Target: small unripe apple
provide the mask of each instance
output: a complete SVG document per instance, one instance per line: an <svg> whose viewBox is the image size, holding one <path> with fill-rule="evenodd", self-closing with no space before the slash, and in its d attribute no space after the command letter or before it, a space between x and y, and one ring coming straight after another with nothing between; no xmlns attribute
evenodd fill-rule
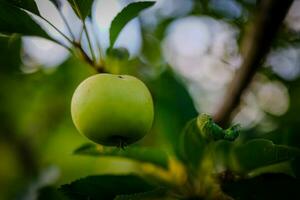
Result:
<svg viewBox="0 0 300 200"><path fill-rule="evenodd" d="M71 104L71 113L74 124L80 133L96 143L108 146L118 146L122 147L133 143L144 137L144 135L148 133L152 125L154 114L153 103L151 95L148 89L143 82L133 76L125 75L97 74L88 78L81 83L75 91Z"/></svg>

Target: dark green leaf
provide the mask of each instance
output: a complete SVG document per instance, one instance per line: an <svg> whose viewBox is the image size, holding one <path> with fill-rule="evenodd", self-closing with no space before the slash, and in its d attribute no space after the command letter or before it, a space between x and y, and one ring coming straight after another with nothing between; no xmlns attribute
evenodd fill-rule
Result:
<svg viewBox="0 0 300 200"><path fill-rule="evenodd" d="M9 35L16 33L24 35L33 36L38 36L43 37L49 39L51 39L47 33L29 16L26 12L16 7L1 0L0 3L0 33L1 33Z"/></svg>
<svg viewBox="0 0 300 200"><path fill-rule="evenodd" d="M286 175L280 174L267 174L250 179L234 181L230 181L223 183L222 188L224 191L235 199L248 200L263 200L270 199L274 200L295 199L300 199L300 180L291 177Z"/></svg>
<svg viewBox="0 0 300 200"><path fill-rule="evenodd" d="M0 4L1 2L5 2L18 7L29 11L37 15L40 15L39 11L36 4L34 0L0 0Z"/></svg>
<svg viewBox="0 0 300 200"><path fill-rule="evenodd" d="M202 113L197 118L197 125L201 132L200 133L208 140L219 140L224 139L225 133L225 131L219 126L215 123L213 121L212 117L206 114Z"/></svg>
<svg viewBox="0 0 300 200"><path fill-rule="evenodd" d="M94 0L68 0L68 1L72 7L77 16L81 19L84 19L91 14L91 10Z"/></svg>
<svg viewBox="0 0 300 200"><path fill-rule="evenodd" d="M197 170L202 159L204 154L206 145L207 143L206 141L201 134L197 125L197 119L194 119L188 123L185 128L180 139L180 147L179 145L180 150L180 154L181 160L185 163L193 170Z"/></svg>
<svg viewBox="0 0 300 200"><path fill-rule="evenodd" d="M128 50L125 48L119 47L121 48L117 48L107 49L107 55L113 59L124 61L127 61L128 60L130 55L129 54Z"/></svg>
<svg viewBox="0 0 300 200"><path fill-rule="evenodd" d="M231 170L233 170L231 165L233 164L231 163L234 159L233 160L234 155L233 155L232 151L234 144L234 143L227 141L223 140L219 140L214 144L212 149L211 152L212 159L214 160L215 164L215 166L219 166L220 170L219 168L220 171L224 171L228 169Z"/></svg>
<svg viewBox="0 0 300 200"><path fill-rule="evenodd" d="M92 144L85 144L73 152L76 154L82 155L101 156L114 156L127 158L142 162L146 162L154 164L167 169L168 167L168 157L166 153L158 149L142 147L127 147L124 149L112 147L106 147L98 145Z"/></svg>
<svg viewBox="0 0 300 200"><path fill-rule="evenodd" d="M19 71L19 69L21 62L20 56L21 46L21 40L19 36L15 35L14 35L10 37L0 37L0 60L1 66L0 70L2 74L4 72L9 73L15 73Z"/></svg>
<svg viewBox="0 0 300 200"><path fill-rule="evenodd" d="M201 133L206 139L211 141L216 140L225 140L234 141L239 135L240 126L239 125L235 125L225 130L224 130L218 125L213 121L212 117L204 113L202 113L197 117L197 121L198 129L199 127Z"/></svg>
<svg viewBox="0 0 300 200"><path fill-rule="evenodd" d="M213 152L214 156L214 160L225 167L231 170L241 173L248 173L252 171L260 168L269 166L292 160L300 155L299 149L282 145L275 145L272 141L264 139L255 139L243 144L238 144L232 143L225 141L219 141L216 145ZM270 172L273 168L269 168Z"/></svg>
<svg viewBox="0 0 300 200"><path fill-rule="evenodd" d="M143 63L144 63L148 66L149 70L151 70L156 74L161 72L165 66L166 64L164 58L162 54L161 46L160 42L157 38L150 34L144 34L143 37L143 42L141 55L140 57Z"/></svg>
<svg viewBox="0 0 300 200"><path fill-rule="evenodd" d="M143 2L138 2L132 3L125 7L113 20L110 27L110 48L112 48L119 34L126 24L134 18L138 16L138 15L141 11L154 5L156 3L152 1L141 1Z"/></svg>
<svg viewBox="0 0 300 200"><path fill-rule="evenodd" d="M294 174L297 178L300 178L300 156L298 157L292 161L291 166L293 170Z"/></svg>
<svg viewBox="0 0 300 200"><path fill-rule="evenodd" d="M234 154L237 160L240 164L239 168L243 170L249 171L260 167L274 164L285 161L290 160L300 155L300 151L294 148L282 145L275 145L272 141L263 139L258 139L247 142L246 144L234 148Z"/></svg>
<svg viewBox="0 0 300 200"><path fill-rule="evenodd" d="M62 193L52 186L48 186L44 187L40 189L39 188L37 200L67 200L67 199Z"/></svg>
<svg viewBox="0 0 300 200"><path fill-rule="evenodd" d="M179 143L181 135L183 129L190 120L197 115L197 111L196 111L192 100L182 83L177 80L174 75L170 70L166 70L157 78L153 80L147 82L147 87L148 85L154 99L155 119L153 129L153 136L156 137L156 140L164 144L169 144L165 146L171 153L172 151L178 155L179 153Z"/></svg>
<svg viewBox="0 0 300 200"><path fill-rule="evenodd" d="M127 195L131 194L142 193L154 190L155 186L147 182L139 177L132 175L122 175L118 176L110 175L100 175L98 176L91 176L75 181L70 184L64 185L59 189L63 194L73 200L100 200L98 199L112 200L119 195Z"/></svg>
<svg viewBox="0 0 300 200"><path fill-rule="evenodd" d="M159 188L154 190L145 192L144 193L140 193L128 195L121 195L117 196L114 200L155 200L165 200L167 195L167 190L163 188Z"/></svg>

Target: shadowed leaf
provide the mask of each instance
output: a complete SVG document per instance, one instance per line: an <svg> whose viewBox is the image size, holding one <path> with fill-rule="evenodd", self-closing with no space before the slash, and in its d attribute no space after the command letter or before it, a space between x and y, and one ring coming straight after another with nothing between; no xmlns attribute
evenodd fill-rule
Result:
<svg viewBox="0 0 300 200"><path fill-rule="evenodd" d="M16 33L29 36L38 36L46 38L52 40L49 36L32 18L24 11L2 0L0 0L0 33L1 33L9 35Z"/></svg>
<svg viewBox="0 0 300 200"><path fill-rule="evenodd" d="M98 145L92 144L85 144L74 151L74 154L82 155L99 156L113 156L126 158L131 159L142 162L146 162L154 164L167 169L168 167L168 157L166 153L157 149L152 148L140 147L127 147L124 149L113 147L106 147Z"/></svg>
<svg viewBox="0 0 300 200"><path fill-rule="evenodd" d="M234 181L227 182L223 183L222 187L224 191L235 199L250 200L263 200L270 199L274 200L293 199L300 199L300 179L295 179L289 176L281 174L267 174L250 179Z"/></svg>
<svg viewBox="0 0 300 200"><path fill-rule="evenodd" d="M68 0L68 1L72 7L77 16L81 19L84 19L91 14L91 10L94 0Z"/></svg>
<svg viewBox="0 0 300 200"><path fill-rule="evenodd" d="M113 20L110 27L110 48L112 48L117 39L117 38L121 31L129 21L138 16L138 15L141 11L154 5L156 3L152 1L141 1L143 2L138 2L132 3L125 7Z"/></svg>
<svg viewBox="0 0 300 200"><path fill-rule="evenodd" d="M147 182L141 178L137 176L131 175L121 175L117 176L111 175L101 175L97 176L91 176L81 179L75 181L69 184L61 186L60 190L64 195L73 200L99 200L97 199L113 200L116 196L121 195L127 195L131 194L142 193L154 190L155 186Z"/></svg>
<svg viewBox="0 0 300 200"><path fill-rule="evenodd" d="M38 8L34 0L0 0L0 2L5 2L18 7L29 11L37 15L40 15Z"/></svg>
<svg viewBox="0 0 300 200"><path fill-rule="evenodd" d="M219 141L216 145L213 151L214 160L226 168L236 172L243 173L248 173L252 171L260 168L264 168L264 173L272 172L272 168L265 168L268 166L277 166L277 164L292 160L300 156L300 152L299 149L287 146L274 144L272 141L264 139L255 139L243 144L238 144L232 143L225 141ZM275 169L278 170L278 168Z"/></svg>
<svg viewBox="0 0 300 200"><path fill-rule="evenodd" d="M144 193L140 193L128 195L121 195L117 196L114 200L166 200L167 190L163 188L159 188L154 190L145 192Z"/></svg>
<svg viewBox="0 0 300 200"><path fill-rule="evenodd" d="M179 155L180 159L189 166L192 170L197 170L202 159L203 158L205 149L207 142L204 138L200 132L199 128L197 126L197 119L194 119L188 123L184 129L179 142L179 149L180 147Z"/></svg>

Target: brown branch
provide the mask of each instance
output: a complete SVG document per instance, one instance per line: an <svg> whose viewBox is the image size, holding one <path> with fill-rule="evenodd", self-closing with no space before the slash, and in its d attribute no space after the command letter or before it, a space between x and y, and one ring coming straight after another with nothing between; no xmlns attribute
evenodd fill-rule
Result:
<svg viewBox="0 0 300 200"><path fill-rule="evenodd" d="M237 72L230 85L226 95L222 104L220 108L214 117L214 119L219 125L224 126L230 121L231 114L239 104L243 92L247 87L251 81L257 70L261 66L264 59L271 47L272 42L293 1L294 0L261 0L256 14L253 22L247 27L245 36L242 42L241 46L241 50L244 60L240 68Z"/></svg>
<svg viewBox="0 0 300 200"><path fill-rule="evenodd" d="M95 61L92 60L87 54L82 47L81 44L77 43L74 43L74 47L78 49L80 53L82 59L87 63L99 73L103 73L106 72L105 69L104 65L100 64L96 64Z"/></svg>

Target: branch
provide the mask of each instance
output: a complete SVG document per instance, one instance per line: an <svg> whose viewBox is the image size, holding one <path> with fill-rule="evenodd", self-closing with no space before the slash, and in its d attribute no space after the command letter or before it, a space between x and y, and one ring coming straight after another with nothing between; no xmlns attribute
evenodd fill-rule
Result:
<svg viewBox="0 0 300 200"><path fill-rule="evenodd" d="M79 50L81 58L86 62L99 73L103 73L106 72L105 68L103 64L103 63L98 64L87 55L82 47L80 43L78 43L74 42L74 44L75 48Z"/></svg>
<svg viewBox="0 0 300 200"><path fill-rule="evenodd" d="M271 47L272 42L293 1L294 0L261 0L256 14L253 22L247 27L245 36L242 41L241 50L244 60L240 68L237 72L230 85L222 105L214 117L214 119L219 125L224 126L230 121L231 114L239 104L243 92L248 86L251 81L257 70L261 65L265 57L269 51Z"/></svg>

